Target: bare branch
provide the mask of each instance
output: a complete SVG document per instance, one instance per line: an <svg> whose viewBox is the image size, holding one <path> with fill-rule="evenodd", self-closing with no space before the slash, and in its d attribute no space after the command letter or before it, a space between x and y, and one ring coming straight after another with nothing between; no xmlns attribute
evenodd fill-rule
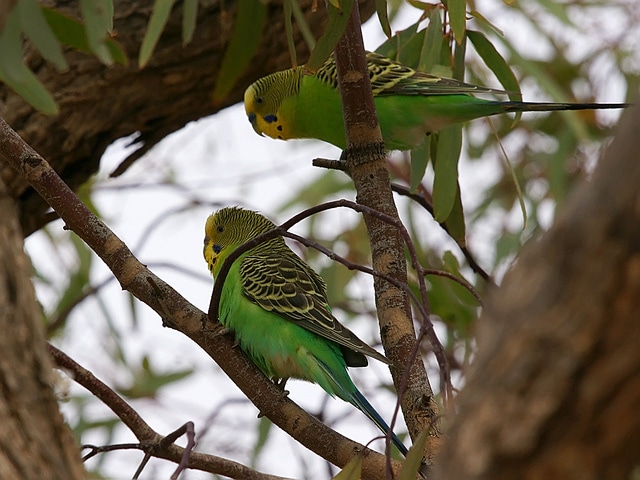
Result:
<svg viewBox="0 0 640 480"><path fill-rule="evenodd" d="M260 480L282 480L282 478L258 472L241 464L215 456L192 451L195 444L193 437L193 423L186 450L172 443L184 433L189 433L188 425L183 426L171 434L164 437L153 430L128 403L109 387L80 365L57 348L49 344L48 349L58 367L65 370L72 378L108 406L132 432L140 442L139 444L122 444L98 447L90 445L91 451L84 457L85 461L99 453L123 449L138 449L145 452L149 456L171 460L179 464L176 473L184 469L185 463L190 468L228 476L235 478L239 477Z"/></svg>

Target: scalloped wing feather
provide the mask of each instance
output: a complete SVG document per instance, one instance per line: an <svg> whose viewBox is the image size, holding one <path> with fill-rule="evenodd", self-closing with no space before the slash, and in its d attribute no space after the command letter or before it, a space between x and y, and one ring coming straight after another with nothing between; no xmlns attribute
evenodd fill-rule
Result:
<svg viewBox="0 0 640 480"><path fill-rule="evenodd" d="M267 254L249 254L240 263L240 274L244 294L249 300L267 310L275 313L322 337L335 342L341 346L347 366L367 366L366 355L385 363L390 364L388 359L365 343L348 329L339 323L331 313L326 297L326 285L323 279L298 257L287 248Z"/></svg>
<svg viewBox="0 0 640 480"><path fill-rule="evenodd" d="M374 96L401 95L415 96L488 93L508 94L505 90L496 89L470 84L417 71L411 68L398 63L374 52L367 52L368 69ZM315 75L319 79L337 90L337 74L335 61L332 55Z"/></svg>

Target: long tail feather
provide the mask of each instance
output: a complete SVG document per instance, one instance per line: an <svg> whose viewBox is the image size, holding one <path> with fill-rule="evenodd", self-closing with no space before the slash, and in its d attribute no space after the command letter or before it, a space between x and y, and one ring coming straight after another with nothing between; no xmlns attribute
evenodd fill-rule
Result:
<svg viewBox="0 0 640 480"><path fill-rule="evenodd" d="M390 428L378 413L366 399L357 389L350 396L350 402L361 411L386 435ZM393 443L398 449L402 455L406 457L408 450L401 440L397 437L395 433L391 432L391 439Z"/></svg>
<svg viewBox="0 0 640 480"><path fill-rule="evenodd" d="M344 371L345 378L341 382L336 376L332 370L323 362L316 357L317 364L327 376L328 383L332 384L333 388L328 389L323 386L328 393L336 395L345 401L349 402L361 411L386 435L390 428L375 409L357 389L348 376ZM391 440L404 457L408 453L408 449L392 431Z"/></svg>
<svg viewBox="0 0 640 480"><path fill-rule="evenodd" d="M390 432L392 442L405 458L408 453L408 449L390 428L380 415L359 391L351 381L346 372L342 382L337 379L335 374L325 363L316 358L317 364L327 376L326 379L331 386L328 388L324 386L322 387L333 396L335 395L350 403L362 412L386 435ZM418 472L423 479L427 479L428 475L426 464L422 464Z"/></svg>
<svg viewBox="0 0 640 480"><path fill-rule="evenodd" d="M549 103L527 102L494 102L497 104L502 104L507 112L549 111L576 110L605 109L617 109L626 108L632 105L627 103L613 103L609 104L595 103Z"/></svg>

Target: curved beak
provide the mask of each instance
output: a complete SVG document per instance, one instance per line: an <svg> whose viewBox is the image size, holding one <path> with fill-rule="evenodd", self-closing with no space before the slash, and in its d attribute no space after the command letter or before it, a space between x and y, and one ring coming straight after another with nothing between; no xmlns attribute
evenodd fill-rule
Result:
<svg viewBox="0 0 640 480"><path fill-rule="evenodd" d="M251 112L252 113L248 113L248 119L252 126L252 127L257 134L261 136L264 136L263 132L260 129L257 121L257 117L255 113Z"/></svg>

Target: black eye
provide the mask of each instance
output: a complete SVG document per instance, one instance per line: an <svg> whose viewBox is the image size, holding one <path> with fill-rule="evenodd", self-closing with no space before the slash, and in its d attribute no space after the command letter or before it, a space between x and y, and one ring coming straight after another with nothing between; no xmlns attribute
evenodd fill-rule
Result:
<svg viewBox="0 0 640 480"><path fill-rule="evenodd" d="M263 97L259 96L260 97L256 97L256 103L261 104L262 104L264 100Z"/></svg>
<svg viewBox="0 0 640 480"><path fill-rule="evenodd" d="M220 233L224 232L225 229L223 225L217 227L217 232Z"/></svg>

